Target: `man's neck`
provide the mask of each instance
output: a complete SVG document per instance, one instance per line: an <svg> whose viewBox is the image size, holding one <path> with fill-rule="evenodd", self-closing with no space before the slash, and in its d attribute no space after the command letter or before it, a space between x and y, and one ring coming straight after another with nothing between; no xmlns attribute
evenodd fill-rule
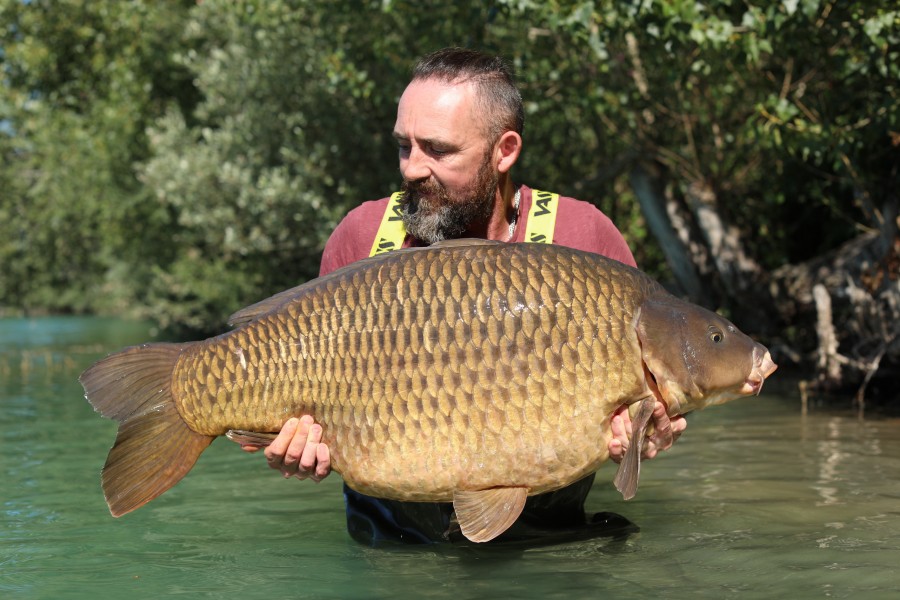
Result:
<svg viewBox="0 0 900 600"><path fill-rule="evenodd" d="M510 241L510 225L514 217L514 201L516 189L510 178L508 173L501 175L498 184L492 213L487 222L477 224L470 228L467 234L472 237L503 241Z"/></svg>

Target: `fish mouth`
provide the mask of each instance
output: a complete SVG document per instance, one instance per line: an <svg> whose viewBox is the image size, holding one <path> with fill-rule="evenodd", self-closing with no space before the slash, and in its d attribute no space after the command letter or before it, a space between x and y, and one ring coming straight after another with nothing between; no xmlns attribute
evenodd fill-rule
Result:
<svg viewBox="0 0 900 600"><path fill-rule="evenodd" d="M753 355L753 361L754 365L749 376L741 389L741 393L747 395L759 395L762 389L765 379L773 373L777 368L777 364L773 361L769 352L765 347L758 345L754 348Z"/></svg>

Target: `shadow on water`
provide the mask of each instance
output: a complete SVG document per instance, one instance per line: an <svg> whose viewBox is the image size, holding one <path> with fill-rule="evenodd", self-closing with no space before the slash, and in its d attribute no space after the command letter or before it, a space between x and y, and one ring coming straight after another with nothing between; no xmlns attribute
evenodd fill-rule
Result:
<svg viewBox="0 0 900 600"><path fill-rule="evenodd" d="M149 340L149 329L141 324L99 319L0 319L0 431L3 484L0 529L0 596L13 598L182 597L416 598L597 598L650 598L892 597L900 580L900 480L900 419L860 419L815 409L801 416L798 399L788 386L768 386L763 395L691 415L689 429L671 452L644 465L637 498L624 503L611 486L612 468L602 468L588 502L590 512L614 511L639 526L640 532L534 547L362 547L346 535L338 476L317 485L283 480L267 469L261 456L247 456L225 440L215 442L183 481L161 498L120 519L110 518L99 487L99 473L117 426L97 416L84 399L76 376L92 361L122 346Z"/></svg>

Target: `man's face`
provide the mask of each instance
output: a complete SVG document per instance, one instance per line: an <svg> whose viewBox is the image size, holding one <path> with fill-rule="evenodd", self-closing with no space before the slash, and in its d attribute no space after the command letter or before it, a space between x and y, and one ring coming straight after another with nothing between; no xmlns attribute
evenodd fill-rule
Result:
<svg viewBox="0 0 900 600"><path fill-rule="evenodd" d="M393 134L399 146L400 170L404 180L407 230L415 237L429 243L464 235L471 224L486 221L491 213L497 190L498 173L492 162L493 145L485 138L482 115L476 114L473 89L467 84L453 85L433 80L411 82L401 98Z"/></svg>

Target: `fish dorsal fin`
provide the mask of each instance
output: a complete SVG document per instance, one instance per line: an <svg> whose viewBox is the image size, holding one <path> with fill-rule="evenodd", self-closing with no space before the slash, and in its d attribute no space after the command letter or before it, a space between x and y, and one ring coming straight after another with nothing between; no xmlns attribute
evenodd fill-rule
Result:
<svg viewBox="0 0 900 600"><path fill-rule="evenodd" d="M640 467L640 459L644 439L657 399L652 395L640 401L638 412L632 424L633 430L631 441L614 479L614 485L626 501L635 496L639 481Z"/></svg>
<svg viewBox="0 0 900 600"><path fill-rule="evenodd" d="M495 538L507 530L520 515L524 507L527 495L527 487L505 487L476 491L455 491L453 501L456 517L464 536L472 542L486 542Z"/></svg>
<svg viewBox="0 0 900 600"><path fill-rule="evenodd" d="M241 325L255 320L267 314L272 312L296 298L312 287L320 285L330 279L341 277L356 270L365 269L373 263L382 262L401 252L405 252L408 250L399 250L393 253L384 253L357 261L349 264L321 277L310 280L300 285L278 293L268 298L239 310L230 316L227 322L232 326Z"/></svg>
<svg viewBox="0 0 900 600"><path fill-rule="evenodd" d="M294 298L306 288L309 282L276 294L268 298L239 310L231 315L228 319L227 323L231 326L236 326L250 322L255 320L261 316L271 312Z"/></svg>
<svg viewBox="0 0 900 600"><path fill-rule="evenodd" d="M409 248L383 253L354 262L328 274L295 287L281 292L261 301L239 310L230 316L227 322L232 326L236 326L248 323L274 311L302 294L311 286L320 285L327 279L340 277L354 271L367 268L374 263L390 260L403 254L427 251L431 249L452 248L486 245L502 245L504 242L472 238L465 238L440 241L430 246Z"/></svg>
<svg viewBox="0 0 900 600"><path fill-rule="evenodd" d="M444 248L453 248L473 246L482 246L501 245L505 242L478 238L461 238L457 239L450 239L437 242L428 247L437 249Z"/></svg>

